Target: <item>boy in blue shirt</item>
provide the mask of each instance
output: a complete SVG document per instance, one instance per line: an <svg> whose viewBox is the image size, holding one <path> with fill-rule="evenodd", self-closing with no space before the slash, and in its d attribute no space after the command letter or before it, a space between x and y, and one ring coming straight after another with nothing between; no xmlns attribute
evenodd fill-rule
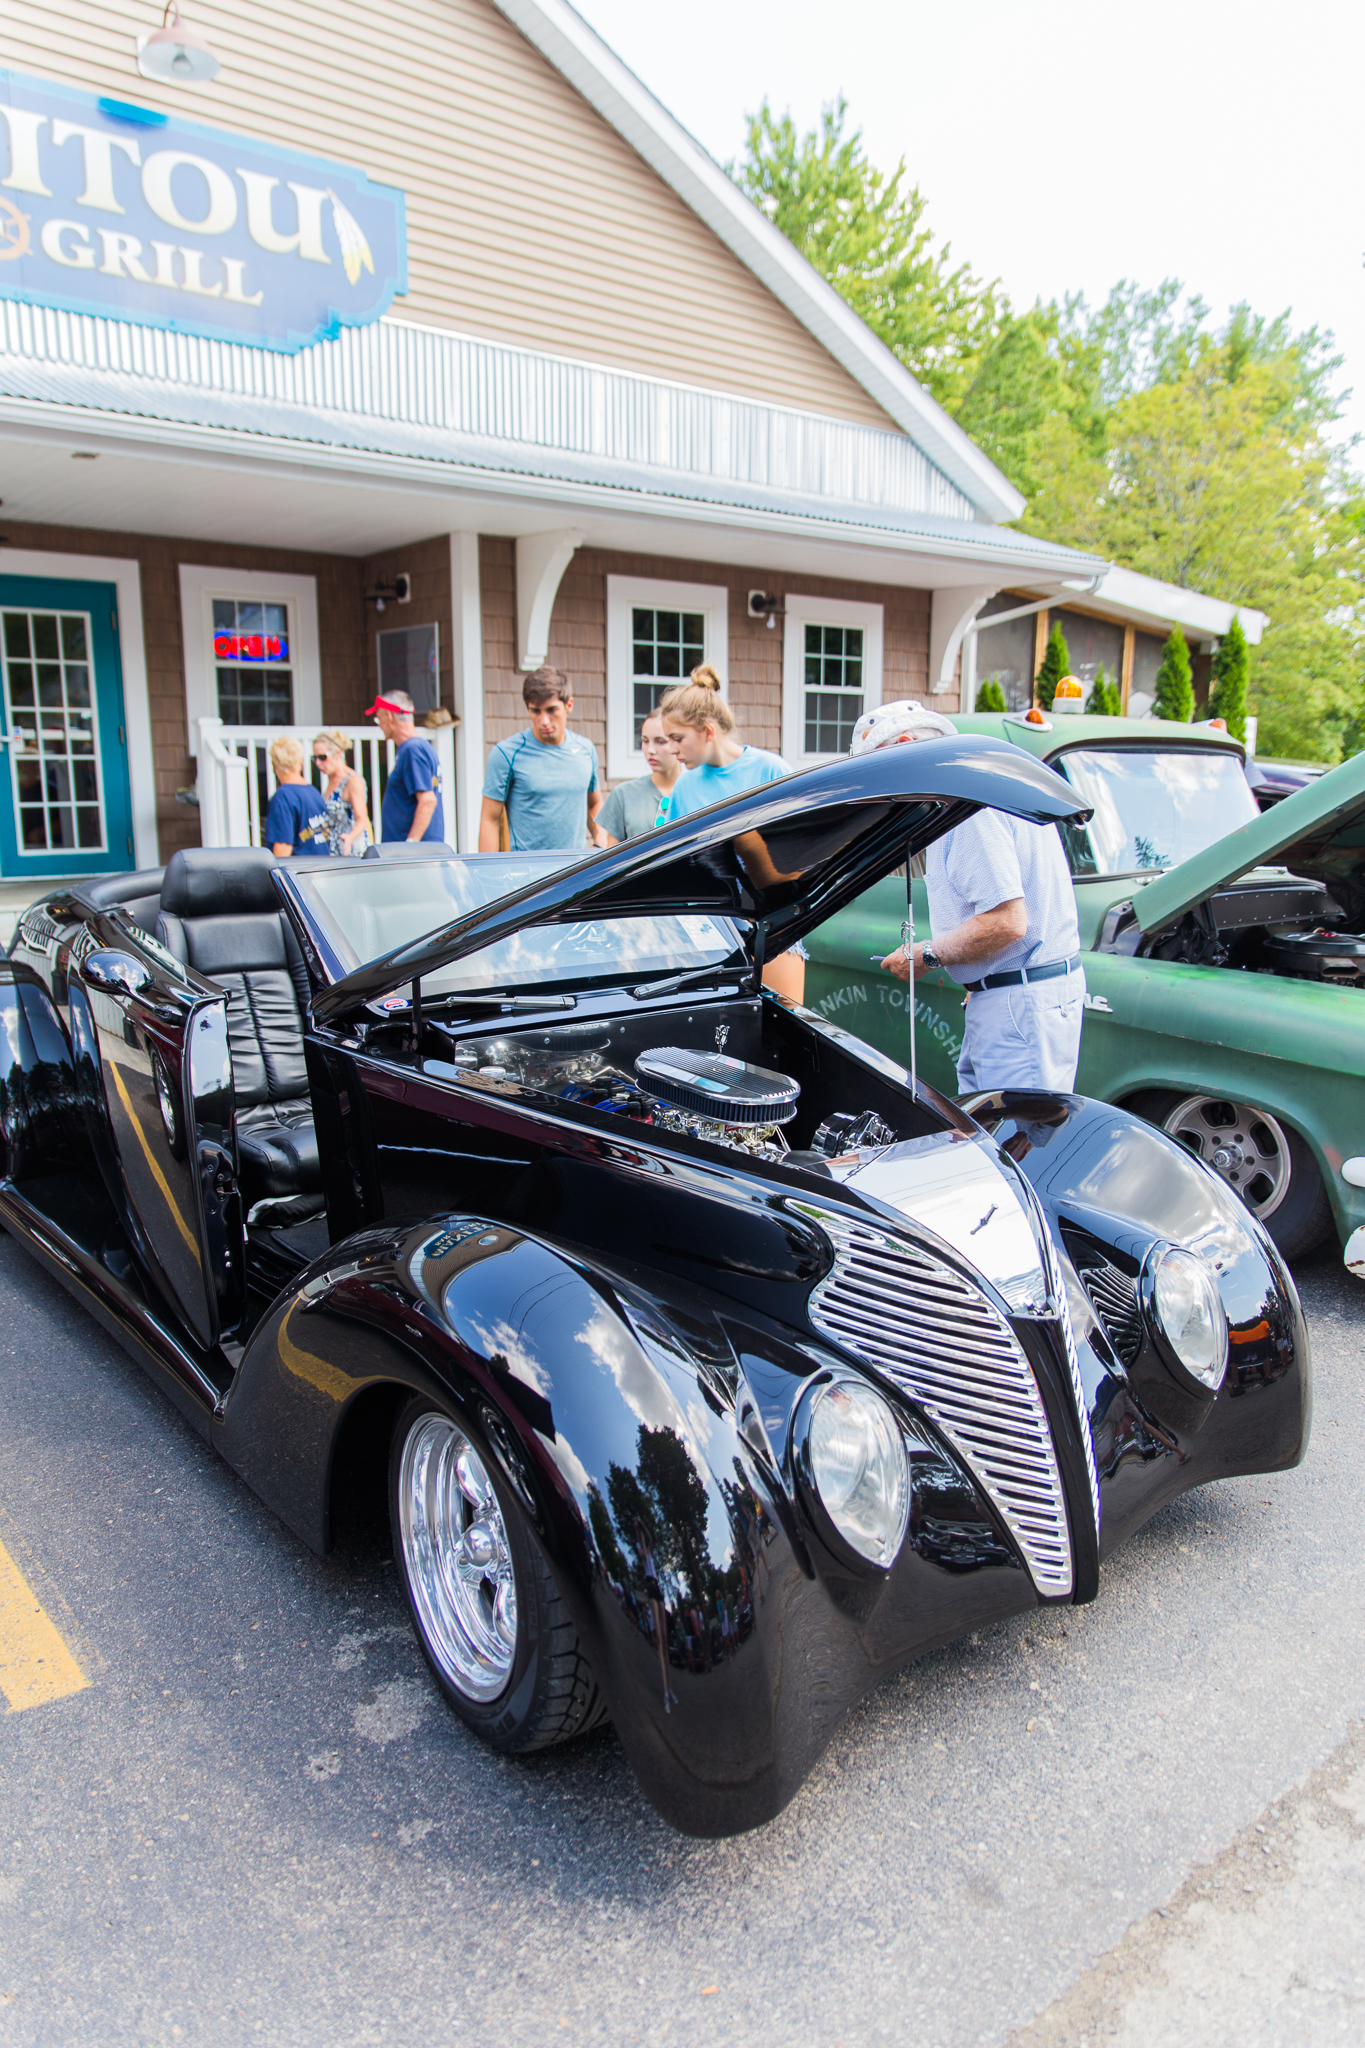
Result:
<svg viewBox="0 0 1365 2048"><path fill-rule="evenodd" d="M416 733L413 699L406 691L394 690L388 697L379 696L363 715L375 718L385 738L396 745L396 758L387 781L381 809L381 837L384 842L419 841L444 842L445 834L440 772L435 750L426 738Z"/></svg>
<svg viewBox="0 0 1365 2048"><path fill-rule="evenodd" d="M285 734L272 743L269 756L278 785L268 807L262 838L277 857L331 854L325 826L326 804L318 790L304 778L304 748L298 739Z"/></svg>
<svg viewBox="0 0 1365 2048"><path fill-rule="evenodd" d="M504 814L512 850L587 851L593 822L602 804L597 753L591 741L566 729L574 698L566 674L546 665L524 679L523 696L530 719L529 728L494 746L489 754L483 791L479 839L480 852L498 852Z"/></svg>

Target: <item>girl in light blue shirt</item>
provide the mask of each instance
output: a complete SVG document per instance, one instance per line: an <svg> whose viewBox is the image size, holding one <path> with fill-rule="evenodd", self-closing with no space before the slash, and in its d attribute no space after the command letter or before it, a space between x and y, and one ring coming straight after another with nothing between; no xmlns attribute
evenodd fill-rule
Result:
<svg viewBox="0 0 1365 2048"><path fill-rule="evenodd" d="M789 764L779 755L740 743L733 737L734 717L721 692L720 677L709 664L693 670L688 682L669 691L658 706L668 739L673 743L683 770L673 788L666 824L748 790L777 780L792 772Z"/></svg>
<svg viewBox="0 0 1365 2048"><path fill-rule="evenodd" d="M667 692L658 707L668 740L672 742L683 770L673 788L666 825L723 800L776 781L791 773L790 765L778 754L740 744L734 737L734 717L722 693L718 673L708 664L693 670L688 681ZM798 1003L803 1001L806 951L799 945L766 963L763 982L778 994Z"/></svg>

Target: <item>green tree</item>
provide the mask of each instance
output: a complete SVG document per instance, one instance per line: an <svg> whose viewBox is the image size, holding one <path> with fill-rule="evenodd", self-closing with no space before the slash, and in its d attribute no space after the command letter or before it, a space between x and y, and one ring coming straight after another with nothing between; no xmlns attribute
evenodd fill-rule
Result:
<svg viewBox="0 0 1365 2048"><path fill-rule="evenodd" d="M1068 645L1060 623L1054 623L1049 634L1042 663L1035 678L1035 690L1039 704L1046 711L1051 709L1058 682L1070 673L1070 657Z"/></svg>
<svg viewBox="0 0 1365 2048"><path fill-rule="evenodd" d="M1247 691L1249 664L1249 650L1240 620L1234 616L1227 632L1222 638L1213 659L1208 715L1224 719L1231 734L1243 742L1246 737Z"/></svg>
<svg viewBox="0 0 1365 2048"><path fill-rule="evenodd" d="M996 317L996 291L953 262L948 245L937 247L924 217L926 201L908 181L903 160L889 178L869 163L860 131L846 133L847 105L842 98L822 111L820 127L799 136L789 113L776 118L765 101L759 113L748 118L745 155L728 166L729 175L939 401L948 403L969 376L972 365L992 333Z"/></svg>
<svg viewBox="0 0 1365 2048"><path fill-rule="evenodd" d="M1121 696L1117 684L1109 679L1102 665L1097 670L1085 708L1087 714L1118 717L1122 714Z"/></svg>
<svg viewBox="0 0 1365 2048"><path fill-rule="evenodd" d="M1296 333L1288 313L1265 318L1241 302L1218 324L1205 303L1172 278L1149 290L1123 279L1097 309L1077 294L1017 312L996 284L980 281L930 232L925 198L900 165L889 179L873 166L841 100L804 136L765 107L749 121L746 155L730 174L957 420L1029 501L1019 524L1026 531L1267 613L1269 624L1249 663L1248 709L1257 713L1263 750L1334 761L1352 720L1365 721L1365 493L1330 434L1339 411L1332 337L1314 327Z"/></svg>
<svg viewBox="0 0 1365 2048"><path fill-rule="evenodd" d="M1156 678L1155 697L1151 715L1159 719L1188 722L1193 718L1194 701L1188 649L1181 628L1176 624L1166 640Z"/></svg>
<svg viewBox="0 0 1365 2048"><path fill-rule="evenodd" d="M990 677L981 682L977 690L974 709L978 713L1005 713L1007 706L1004 692L998 678Z"/></svg>

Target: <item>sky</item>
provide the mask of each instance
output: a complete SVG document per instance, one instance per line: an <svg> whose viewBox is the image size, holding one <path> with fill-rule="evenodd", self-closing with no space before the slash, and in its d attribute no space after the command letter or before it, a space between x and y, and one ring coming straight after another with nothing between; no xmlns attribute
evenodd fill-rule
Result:
<svg viewBox="0 0 1365 2048"><path fill-rule="evenodd" d="M844 94L874 163L889 171L901 159L928 202L926 221L977 274L999 278L1017 307L1079 290L1097 305L1121 277L1148 287L1175 276L1220 314L1242 298L1266 316L1291 308L1295 327L1331 328L1344 361L1337 383L1356 388L1337 433L1365 435L1365 108L1365 6L1302 0L1292 7L1260 0L1147 0L1141 7L1069 0L984 0L932 7L906 0L575 0L580 12L694 136L722 163L742 152L745 115L767 101L805 129L815 125L823 105Z"/></svg>

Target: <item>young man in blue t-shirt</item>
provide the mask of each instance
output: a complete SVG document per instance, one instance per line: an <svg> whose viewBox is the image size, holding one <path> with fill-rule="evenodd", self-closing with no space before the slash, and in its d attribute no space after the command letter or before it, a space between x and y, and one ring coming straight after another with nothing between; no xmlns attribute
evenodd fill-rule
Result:
<svg viewBox="0 0 1365 2048"><path fill-rule="evenodd" d="M325 828L325 802L317 789L304 776L305 751L298 739L285 734L271 744L270 755L277 786L266 813L262 840L280 858L298 855L330 855L330 847Z"/></svg>
<svg viewBox="0 0 1365 2048"><path fill-rule="evenodd" d="M479 830L479 851L498 852L504 815L512 850L588 850L593 820L602 806L597 752L591 741L566 729L574 702L567 675L546 665L524 679L523 695L530 721L529 728L492 747L487 764Z"/></svg>
<svg viewBox="0 0 1365 2048"><path fill-rule="evenodd" d="M440 772L435 749L425 737L416 733L413 699L407 692L396 690L377 698L364 715L375 719L385 738L396 745L396 758L387 781L381 809L381 837L384 842L444 842L445 834Z"/></svg>

